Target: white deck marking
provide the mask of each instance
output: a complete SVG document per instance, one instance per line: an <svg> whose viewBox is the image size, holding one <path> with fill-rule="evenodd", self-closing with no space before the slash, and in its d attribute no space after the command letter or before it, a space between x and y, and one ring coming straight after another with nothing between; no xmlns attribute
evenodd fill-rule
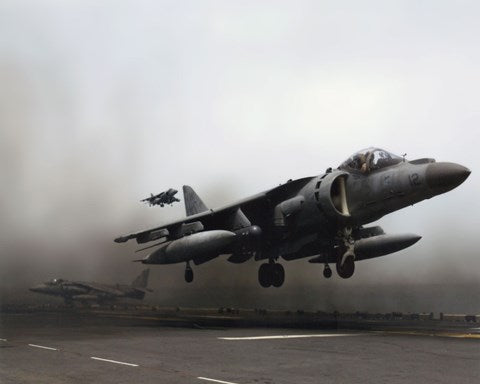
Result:
<svg viewBox="0 0 480 384"><path fill-rule="evenodd" d="M123 362L107 359L96 357L91 357L91 359L108 362L118 364L130 366L134 367L138 367L140 365L129 363Z"/></svg>
<svg viewBox="0 0 480 384"><path fill-rule="evenodd" d="M6 339L0 338L0 341L6 342L8 340Z"/></svg>
<svg viewBox="0 0 480 384"><path fill-rule="evenodd" d="M208 381L219 383L226 384L236 384L236 383L225 381L219 380L203 377L197 377L198 379Z"/></svg>
<svg viewBox="0 0 480 384"><path fill-rule="evenodd" d="M57 351L59 349L55 348L44 346L32 344L27 344L32 347L44 349Z"/></svg>
<svg viewBox="0 0 480 384"><path fill-rule="evenodd" d="M362 334L306 334L302 335L283 335L263 336L241 337L219 337L218 339L233 341L244 340L262 340L279 339L302 338L310 338L333 337L356 336L360 335Z"/></svg>

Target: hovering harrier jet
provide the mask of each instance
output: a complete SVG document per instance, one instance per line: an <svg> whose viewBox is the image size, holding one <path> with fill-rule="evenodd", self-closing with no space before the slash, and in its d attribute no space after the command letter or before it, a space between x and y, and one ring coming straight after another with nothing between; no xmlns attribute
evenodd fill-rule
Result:
<svg viewBox="0 0 480 384"><path fill-rule="evenodd" d="M350 278L354 273L356 262L397 252L416 243L421 237L414 234L385 234L380 226L365 226L379 219L385 215L451 190L460 185L469 175L471 171L461 165L424 158L411 161L378 148L368 148L353 155L335 169L329 168L320 175L291 180L275 188L215 210L209 210L190 186L183 186L187 217L147 230L118 237L115 241L119 243L134 239L140 244L159 240L155 244L144 249L158 247L140 261L145 264L160 264L185 263L185 280L190 283L193 279L192 262L197 266L224 254L229 255L227 261L234 263L242 263L253 257L258 261L263 261L258 272L259 283L264 287L281 287L285 278L284 266L278 262L281 258L285 261L308 258L310 263L320 263L324 265L323 275L327 278L331 277L330 263L335 263L337 274L343 278Z"/></svg>
<svg viewBox="0 0 480 384"><path fill-rule="evenodd" d="M141 200L141 202L145 202L149 204L149 206L152 206L159 205L163 208L165 204L172 204L175 202L179 202L180 200L175 197L178 191L174 189L171 188L166 191L160 193L156 195L151 194L151 196Z"/></svg>

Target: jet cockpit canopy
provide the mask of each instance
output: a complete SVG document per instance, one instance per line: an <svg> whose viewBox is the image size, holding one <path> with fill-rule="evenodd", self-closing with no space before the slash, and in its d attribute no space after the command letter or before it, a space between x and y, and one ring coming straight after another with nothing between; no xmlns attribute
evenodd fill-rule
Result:
<svg viewBox="0 0 480 384"><path fill-rule="evenodd" d="M351 170L357 170L366 173L397 164L405 160L401 157L379 148L370 147L357 152L345 161L339 166L340 169Z"/></svg>
<svg viewBox="0 0 480 384"><path fill-rule="evenodd" d="M51 280L47 283L50 285L56 285L60 284L64 281L63 279L55 278Z"/></svg>

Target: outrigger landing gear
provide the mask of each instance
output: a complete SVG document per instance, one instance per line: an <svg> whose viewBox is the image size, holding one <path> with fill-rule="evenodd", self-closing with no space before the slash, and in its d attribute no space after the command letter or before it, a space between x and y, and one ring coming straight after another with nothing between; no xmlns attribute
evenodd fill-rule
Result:
<svg viewBox="0 0 480 384"><path fill-rule="evenodd" d="M185 273L184 278L185 276L185 281L188 283L192 282L194 277L193 271L190 265L189 261L187 261L186 266Z"/></svg>
<svg viewBox="0 0 480 384"><path fill-rule="evenodd" d="M259 269L258 275L258 279L261 286L265 288L272 286L279 287L283 285L285 278L285 272L283 267L281 264L270 261L272 262L262 264Z"/></svg>
<svg viewBox="0 0 480 384"><path fill-rule="evenodd" d="M325 264L323 272L323 276L328 279L329 278L332 276L332 271L328 264Z"/></svg>

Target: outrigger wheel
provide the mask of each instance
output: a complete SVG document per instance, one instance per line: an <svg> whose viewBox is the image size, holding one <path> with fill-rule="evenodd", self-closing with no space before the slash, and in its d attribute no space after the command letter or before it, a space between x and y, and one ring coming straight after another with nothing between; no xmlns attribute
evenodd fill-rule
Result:
<svg viewBox="0 0 480 384"><path fill-rule="evenodd" d="M323 276L328 279L329 278L332 276L332 271L328 264L325 264L323 272Z"/></svg>
<svg viewBox="0 0 480 384"><path fill-rule="evenodd" d="M185 281L188 283L192 282L194 277L193 271L188 261L186 264L185 274L184 277L185 277Z"/></svg>

